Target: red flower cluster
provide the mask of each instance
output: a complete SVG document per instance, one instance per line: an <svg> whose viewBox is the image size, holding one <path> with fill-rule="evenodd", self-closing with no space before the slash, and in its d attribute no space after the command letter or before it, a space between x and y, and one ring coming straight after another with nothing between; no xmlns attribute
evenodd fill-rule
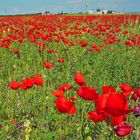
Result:
<svg viewBox="0 0 140 140"><path fill-rule="evenodd" d="M54 90L53 93L53 95L57 97L56 101L55 104L56 102L56 107L59 112L69 114L75 114L76 113L76 109L74 105L74 102L70 101L67 99L66 98L64 94L66 93L63 93L73 88L72 87L72 86L68 84L64 84L60 86L59 85L58 90ZM72 99L73 101L73 96Z"/></svg>
<svg viewBox="0 0 140 140"><path fill-rule="evenodd" d="M127 84L121 84L120 87L121 91L122 89L122 93L118 93L113 87L109 86L104 86L102 87L103 93L100 95L98 95L96 90L94 88L86 86L85 83L85 79L83 75L81 73L77 72L74 78L75 82L80 85L80 86L77 91L77 94L82 98L86 100L90 100L94 102L95 102L96 108L96 110L94 111L90 111L88 114L88 118L94 121L94 122L107 121L108 123L108 118L110 118L110 121L111 125L115 126L115 128L114 130L117 135L121 137L121 136L125 136L131 133L132 132L132 128L125 124L124 126L124 122L126 121L126 115L134 111L134 109L129 109L128 107L128 103L127 98L132 92L132 87ZM138 94L140 90L136 90Z"/></svg>
<svg viewBox="0 0 140 140"><path fill-rule="evenodd" d="M92 111L88 113L88 118L91 119L96 122L101 121L105 121L109 116L111 119L111 124L115 126L122 124L122 122L126 120L126 114L127 114L134 111L133 109L129 109L128 107L128 103L126 98L124 94L123 93L121 94L116 92L115 89L109 86L103 86L103 92L102 94L98 96L98 100L94 103L96 103L96 111Z"/></svg>
<svg viewBox="0 0 140 140"><path fill-rule="evenodd" d="M16 90L21 87L22 90L25 90L30 88L34 85L42 86L43 84L43 79L39 76L41 75L36 74L38 75L36 75L32 78L26 78L22 80L22 83L17 82L13 82L9 83L9 87L12 89Z"/></svg>
<svg viewBox="0 0 140 140"><path fill-rule="evenodd" d="M131 97L132 100L137 100L139 98L140 100L140 88L136 88L133 93Z"/></svg>
<svg viewBox="0 0 140 140"><path fill-rule="evenodd" d="M77 93L78 96L85 100L89 100L95 103L96 109L97 110L88 112L88 118L94 121L95 122L106 121L110 120L111 125L115 127L115 129L114 130L117 136L122 137L127 135L131 133L133 129L132 127L125 124L126 120L126 115L134 111L134 109L129 109L128 104L127 98L132 92L132 87L127 84L122 84L121 83L120 88L122 91L123 92L119 93L113 87L109 86L104 86L102 87L103 93L100 95L98 95L98 92L92 87L87 86L85 85L86 81L84 77L81 72L76 72L75 77L74 75L75 84L76 82L79 86ZM65 92L73 88L72 87L72 86L68 84L64 84L60 86L59 85L58 90L53 90L53 95L57 97L56 102L56 107L59 112L63 113L72 114L76 113L76 109L73 102L66 99L64 91ZM72 99L73 101L73 96Z"/></svg>

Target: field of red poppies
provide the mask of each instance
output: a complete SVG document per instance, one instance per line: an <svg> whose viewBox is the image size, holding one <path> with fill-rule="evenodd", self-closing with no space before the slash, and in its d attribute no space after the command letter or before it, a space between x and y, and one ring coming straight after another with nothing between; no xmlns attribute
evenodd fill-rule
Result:
<svg viewBox="0 0 140 140"><path fill-rule="evenodd" d="M0 140L120 140L140 140L140 61L140 15L112 15L80 16L51 15L47 16L26 16L0 17Z"/></svg>

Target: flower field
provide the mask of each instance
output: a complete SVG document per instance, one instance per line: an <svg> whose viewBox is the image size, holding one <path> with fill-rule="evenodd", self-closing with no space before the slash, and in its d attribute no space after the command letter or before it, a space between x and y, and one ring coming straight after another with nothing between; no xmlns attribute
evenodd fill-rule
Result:
<svg viewBox="0 0 140 140"><path fill-rule="evenodd" d="M140 15L107 15L79 16L51 15L47 16L14 16L0 17L0 140L120 140L140 140Z"/></svg>

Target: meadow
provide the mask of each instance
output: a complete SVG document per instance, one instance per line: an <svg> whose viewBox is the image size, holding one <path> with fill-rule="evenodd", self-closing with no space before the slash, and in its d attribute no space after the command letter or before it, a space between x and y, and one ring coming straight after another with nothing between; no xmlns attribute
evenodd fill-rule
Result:
<svg viewBox="0 0 140 140"><path fill-rule="evenodd" d="M26 16L4 17L0 17L0 140L120 140L140 140L140 49L140 15L105 15L79 16L51 15L47 16Z"/></svg>

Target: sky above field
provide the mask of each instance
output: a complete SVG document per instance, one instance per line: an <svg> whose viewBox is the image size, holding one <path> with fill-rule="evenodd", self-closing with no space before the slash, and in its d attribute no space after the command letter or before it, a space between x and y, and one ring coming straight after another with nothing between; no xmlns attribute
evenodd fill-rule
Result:
<svg viewBox="0 0 140 140"><path fill-rule="evenodd" d="M7 14L17 14L32 13L36 13L40 12L49 11L52 13L57 13L62 11L65 12L85 12L86 10L86 3L88 11L90 9L96 10L98 8L103 8L111 10L118 10L123 11L123 8L125 12L127 12L140 11L140 0L0 0L0 15Z"/></svg>

